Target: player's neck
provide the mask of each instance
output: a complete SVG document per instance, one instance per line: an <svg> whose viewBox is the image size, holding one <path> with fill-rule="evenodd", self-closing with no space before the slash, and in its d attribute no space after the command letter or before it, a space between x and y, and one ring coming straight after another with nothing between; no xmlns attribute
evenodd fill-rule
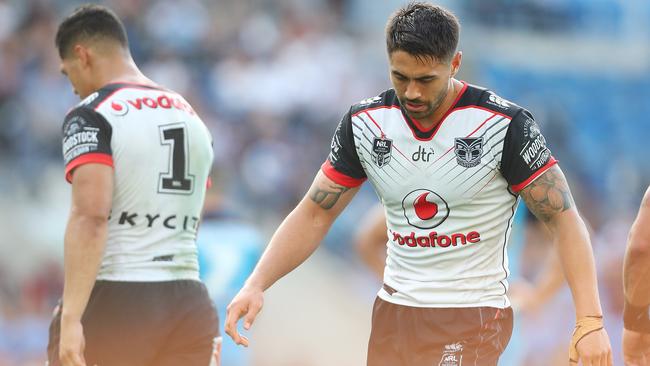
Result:
<svg viewBox="0 0 650 366"><path fill-rule="evenodd" d="M117 83L130 83L156 86L156 84L142 73L132 59L127 60L119 60L105 66L98 76L97 81L98 87L100 88L108 84Z"/></svg>
<svg viewBox="0 0 650 366"><path fill-rule="evenodd" d="M449 91L441 104L435 111L431 116L425 119L419 119L418 121L422 127L426 130L430 130L436 127L442 120L452 106L463 88L463 84L459 81L453 78L451 81L452 84Z"/></svg>

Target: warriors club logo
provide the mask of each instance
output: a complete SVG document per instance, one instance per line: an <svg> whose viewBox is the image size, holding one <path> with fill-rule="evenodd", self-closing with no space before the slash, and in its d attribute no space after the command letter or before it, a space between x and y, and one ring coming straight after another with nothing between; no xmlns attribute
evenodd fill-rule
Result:
<svg viewBox="0 0 650 366"><path fill-rule="evenodd" d="M455 138L455 154L457 159L457 163L461 166L468 168L474 167L480 164L483 151L483 137L475 137L473 138Z"/></svg>
<svg viewBox="0 0 650 366"><path fill-rule="evenodd" d="M446 201L439 195L432 191L424 189L418 189L411 192L405 196L402 202L403 211L409 225L413 226L420 229L431 229L436 227L443 223L449 215L450 210Z"/></svg>

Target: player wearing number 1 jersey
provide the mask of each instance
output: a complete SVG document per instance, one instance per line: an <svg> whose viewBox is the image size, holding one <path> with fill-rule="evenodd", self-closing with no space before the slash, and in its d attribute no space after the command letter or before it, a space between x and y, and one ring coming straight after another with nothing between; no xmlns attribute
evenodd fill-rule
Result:
<svg viewBox="0 0 650 366"><path fill-rule="evenodd" d="M62 304L51 324L48 356L50 365L176 365L207 366L218 362L214 351L218 333L217 314L204 285L199 281L196 242L197 230L213 156L210 133L187 101L177 93L157 85L142 74L131 59L123 26L114 14L104 7L90 5L79 8L60 24L55 41L62 60L61 69L83 101L68 113L63 124L63 150L66 180L72 184L72 205L65 236L65 280Z"/></svg>
<svg viewBox="0 0 650 366"><path fill-rule="evenodd" d="M554 235L566 275L573 292L578 320L572 343L571 360L587 365L611 365L609 340L602 326L602 316L596 285L595 268L587 231L575 208L567 183L533 117L529 112L489 91L454 78L461 64L461 53L457 51L459 24L454 15L442 8L425 3L412 3L399 10L389 21L387 29L387 47L393 88L352 106L339 125L332 141L330 153L306 196L277 230L251 277L229 307L225 329L238 343L249 343L237 332L236 323L243 315L245 328L249 328L262 305L264 290L307 258L315 249L336 217L350 201L363 182L368 180L380 198L386 213L388 233L388 249L383 285L375 302L368 352L368 365L449 366L476 365L494 366L508 342L512 328L512 312L506 295L508 270L506 251L513 216L520 198L548 226Z"/></svg>

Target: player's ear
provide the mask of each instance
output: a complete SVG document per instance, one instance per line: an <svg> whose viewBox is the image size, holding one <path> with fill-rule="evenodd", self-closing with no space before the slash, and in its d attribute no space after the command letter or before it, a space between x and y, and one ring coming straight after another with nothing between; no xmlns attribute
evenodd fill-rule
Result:
<svg viewBox="0 0 650 366"><path fill-rule="evenodd" d="M72 53L79 63L79 65L83 68L87 68L90 63L90 58L89 49L83 45L81 44L75 44L73 48L72 49Z"/></svg>
<svg viewBox="0 0 650 366"><path fill-rule="evenodd" d="M456 75L460 68L462 61L462 52L458 51L453 57L451 62L451 66L452 70L451 71L451 75L452 77Z"/></svg>

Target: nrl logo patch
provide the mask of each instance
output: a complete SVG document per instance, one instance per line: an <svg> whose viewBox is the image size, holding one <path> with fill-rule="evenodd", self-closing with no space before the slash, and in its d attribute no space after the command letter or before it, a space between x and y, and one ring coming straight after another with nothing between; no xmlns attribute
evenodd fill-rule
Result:
<svg viewBox="0 0 650 366"><path fill-rule="evenodd" d="M461 166L468 168L474 167L480 164L483 151L483 137L475 137L473 138L455 138L455 154L457 159L457 163Z"/></svg>
<svg viewBox="0 0 650 366"><path fill-rule="evenodd" d="M392 144L392 140L383 137L381 138L375 138L373 142L372 152L371 156L373 161L377 167L382 168L388 164L391 160Z"/></svg>

